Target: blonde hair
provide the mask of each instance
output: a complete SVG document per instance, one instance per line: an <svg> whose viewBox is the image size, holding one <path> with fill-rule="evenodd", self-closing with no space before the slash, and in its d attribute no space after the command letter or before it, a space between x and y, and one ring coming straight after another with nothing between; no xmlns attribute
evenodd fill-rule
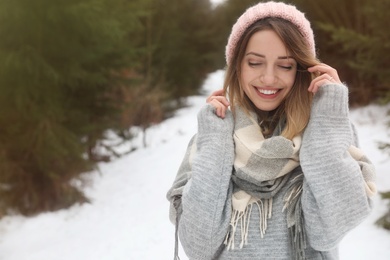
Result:
<svg viewBox="0 0 390 260"><path fill-rule="evenodd" d="M265 123L271 134L281 119L287 121L281 135L289 139L303 132L309 120L312 98L312 94L307 90L312 80L315 76L307 71L307 68L319 64L319 60L315 57L310 48L297 27L290 22L281 18L269 17L258 21L252 24L243 34L234 50L230 65L226 67L226 72L224 86L224 91L227 95L230 101L233 113L237 105L243 108L246 112L253 111L258 115L259 119ZM276 110L269 112L259 111L246 95L241 87L241 63L245 55L246 47L252 35L260 30L273 30L280 38L286 47L290 54L297 62L298 66L294 83L291 90Z"/></svg>

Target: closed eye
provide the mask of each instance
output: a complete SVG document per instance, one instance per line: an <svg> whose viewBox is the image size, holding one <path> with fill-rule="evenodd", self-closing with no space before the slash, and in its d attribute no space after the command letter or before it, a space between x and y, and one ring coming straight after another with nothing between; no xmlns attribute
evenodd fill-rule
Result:
<svg viewBox="0 0 390 260"><path fill-rule="evenodd" d="M286 70L290 70L294 67L290 66L278 66L281 68Z"/></svg>
<svg viewBox="0 0 390 260"><path fill-rule="evenodd" d="M252 67L257 66L263 65L261 64L263 63L252 62L248 62L248 65Z"/></svg>

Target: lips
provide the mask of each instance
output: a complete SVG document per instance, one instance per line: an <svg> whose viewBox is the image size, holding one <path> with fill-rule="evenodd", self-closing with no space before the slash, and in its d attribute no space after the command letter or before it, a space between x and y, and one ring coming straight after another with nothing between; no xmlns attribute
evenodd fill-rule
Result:
<svg viewBox="0 0 390 260"><path fill-rule="evenodd" d="M268 98L272 98L278 95L278 94L281 90L282 89L278 89L272 88L274 89L270 89L255 87L257 93L262 97Z"/></svg>

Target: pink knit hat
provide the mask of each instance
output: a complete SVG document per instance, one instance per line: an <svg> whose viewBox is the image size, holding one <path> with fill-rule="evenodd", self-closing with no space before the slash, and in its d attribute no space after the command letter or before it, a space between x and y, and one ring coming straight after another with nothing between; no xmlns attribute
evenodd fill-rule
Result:
<svg viewBox="0 0 390 260"><path fill-rule="evenodd" d="M306 19L304 14L298 10L297 10L295 6L279 2L274 2L270 1L272 2L260 3L249 8L238 18L237 22L233 25L231 33L229 37L228 42L226 48L226 61L228 65L230 65L234 51L238 42L240 38L247 28L255 22L261 19L269 17L276 17L284 19L296 25L299 30L310 47L313 55L315 56L315 46L313 30L311 29L310 22Z"/></svg>

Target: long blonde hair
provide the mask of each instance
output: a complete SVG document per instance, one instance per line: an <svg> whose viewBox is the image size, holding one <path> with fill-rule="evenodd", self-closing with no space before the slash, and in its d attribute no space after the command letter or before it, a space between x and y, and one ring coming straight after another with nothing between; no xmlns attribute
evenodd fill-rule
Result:
<svg viewBox="0 0 390 260"><path fill-rule="evenodd" d="M281 18L269 17L258 21L252 24L243 34L241 38L238 42L233 54L231 65L227 66L224 85L224 91L227 95L230 101L233 113L237 105L241 107L247 112L254 111L262 121L266 123L271 134L280 120L285 120L286 123L281 135L289 139L301 133L305 128L309 120L312 100L312 94L307 90L314 76L317 76L307 72L307 68L319 64L319 60L312 54L309 47L304 40L298 28L292 23ZM270 30L274 31L280 38L298 65L295 81L291 90L278 108L270 112L259 111L246 95L241 87L241 63L245 55L246 47L252 35L257 32L263 30Z"/></svg>

